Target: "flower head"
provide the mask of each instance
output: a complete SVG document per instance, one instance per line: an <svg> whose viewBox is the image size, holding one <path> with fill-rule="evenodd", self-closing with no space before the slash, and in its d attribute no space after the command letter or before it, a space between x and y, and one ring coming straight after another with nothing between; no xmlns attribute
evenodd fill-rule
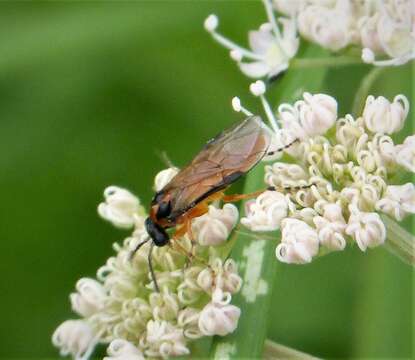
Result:
<svg viewBox="0 0 415 360"><path fill-rule="evenodd" d="M240 312L239 308L230 304L232 295L240 290L242 281L238 274L236 264L230 259L224 261L220 258L218 245L225 243L238 217L238 211L233 205L227 204L222 209L211 206L207 214L195 219L192 227L199 243L193 246L189 234L173 240L171 246L155 247L152 253L152 264L159 288L158 292L149 271L148 261L152 247L151 242L145 242L131 258L131 251L141 242L149 239L143 223L146 215L139 205L139 200L128 191L115 187L105 192L106 202L100 206L112 223L134 226L133 234L124 240L122 245L114 244L115 253L97 272L97 279L83 278L76 283L76 291L70 295L73 310L81 316L82 320L68 320L59 326L52 337L53 344L59 348L62 354L70 354L77 358L88 359L97 343L109 343L107 360L123 359L138 360L150 357L167 358L190 354L188 342L203 336L228 334L236 328ZM155 177L157 189L178 171L171 169L162 172ZM194 259L187 256L194 251Z"/></svg>
<svg viewBox="0 0 415 360"><path fill-rule="evenodd" d="M386 228L376 210L393 216L399 221L415 210L414 184L396 185L389 184L391 176L395 174L400 165L410 170L415 169L415 145L414 136L408 137L402 145L395 145L390 135L403 127L409 110L409 103L405 96L399 95L391 102L385 98L369 96L362 116L355 119L350 115L338 119L336 99L323 94L312 95L305 92L303 100L299 100L294 105L282 104L278 107L277 117L269 116L269 122L280 124L282 129L277 128L276 134L280 135L284 131L299 139L293 150L290 145L284 151L290 154L292 163L277 162L265 166L265 182L270 188L255 199L246 203L246 215L240 222L254 231L272 231L281 228L281 242L276 249L277 260L289 263L308 263L318 254L345 249L346 245L355 242L362 251L384 244L386 237ZM263 93L259 96L268 116L270 107Z"/></svg>
<svg viewBox="0 0 415 360"><path fill-rule="evenodd" d="M265 76L272 77L277 75L288 68L290 59L297 53L299 45L299 40L297 35L295 18L282 18L276 19L269 5L265 1L269 22L261 25L258 30L248 32L248 38L250 49L243 48L223 36L217 32L219 21L216 15L209 15L206 19L204 25L205 29L209 32L216 41L229 50L231 58L236 61L242 72L249 77L256 78L260 78Z"/></svg>

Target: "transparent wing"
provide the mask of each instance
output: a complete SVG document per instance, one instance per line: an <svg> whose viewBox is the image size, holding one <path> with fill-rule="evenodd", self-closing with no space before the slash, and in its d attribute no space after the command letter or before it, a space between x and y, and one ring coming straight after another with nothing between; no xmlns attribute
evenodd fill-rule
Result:
<svg viewBox="0 0 415 360"><path fill-rule="evenodd" d="M172 217L182 214L213 193L225 188L256 165L266 153L270 143L270 135L269 130L258 116L252 116L223 132L208 142L198 155L167 184L162 191L163 195L168 195L172 204Z"/></svg>

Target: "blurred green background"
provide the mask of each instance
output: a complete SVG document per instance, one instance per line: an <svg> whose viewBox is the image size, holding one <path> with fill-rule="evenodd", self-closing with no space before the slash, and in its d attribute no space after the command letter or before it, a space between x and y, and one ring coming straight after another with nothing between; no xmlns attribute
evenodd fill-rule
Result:
<svg viewBox="0 0 415 360"><path fill-rule="evenodd" d="M261 4L254 1L139 1L133 2L5 2L0 3L0 184L2 191L0 238L0 302L0 358L57 357L49 338L60 321L77 316L71 313L68 296L78 278L93 275L112 253L112 243L123 239L128 233L113 228L98 218L96 208L105 187L114 184L129 188L147 205L152 195L152 178L165 166L159 155L163 150L178 167L184 165L208 138L241 117L232 111L230 101L233 96L240 95L245 105L252 109L260 109L258 102L248 94L249 81L238 70L225 51L212 41L202 26L205 17L213 11L220 16L222 30L233 39L246 43L246 30L256 28L265 18ZM269 326L269 337L278 342L318 356L334 358L412 358L412 270L381 248L363 255L357 248L320 259L309 266L279 266ZM368 68L360 66L329 71L322 88L341 100L340 113L347 113L359 82ZM381 78L373 92L390 96L401 93L411 96L412 70L410 66L391 70ZM272 101L274 92L267 97Z"/></svg>

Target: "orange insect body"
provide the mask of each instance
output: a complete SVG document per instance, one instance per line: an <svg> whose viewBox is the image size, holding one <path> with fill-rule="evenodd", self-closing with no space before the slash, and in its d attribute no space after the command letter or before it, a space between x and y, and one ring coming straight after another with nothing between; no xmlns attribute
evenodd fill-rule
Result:
<svg viewBox="0 0 415 360"><path fill-rule="evenodd" d="M170 241L166 229L178 226L174 238L183 235L187 232L191 232L191 219L207 212L209 202L223 198L225 189L255 166L264 156L268 150L270 142L270 132L259 116L252 116L237 124L210 140L189 165L182 169L162 190L155 194L151 204L150 216L145 223L147 231L156 246L164 246Z"/></svg>

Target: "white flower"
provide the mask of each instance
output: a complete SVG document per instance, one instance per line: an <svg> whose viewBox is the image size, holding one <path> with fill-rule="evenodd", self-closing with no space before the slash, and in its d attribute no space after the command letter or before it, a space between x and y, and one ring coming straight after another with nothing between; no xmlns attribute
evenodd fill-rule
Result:
<svg viewBox="0 0 415 360"><path fill-rule="evenodd" d="M265 181L268 185L277 187L280 186L293 186L297 184L301 180L307 180L308 176L305 170L300 166L296 164L292 164L277 162L269 166L265 166Z"/></svg>
<svg viewBox="0 0 415 360"><path fill-rule="evenodd" d="M175 167L171 167L166 169L159 172L156 176L154 182L154 188L156 192L157 192L163 189L173 178L179 171L179 169Z"/></svg>
<svg viewBox="0 0 415 360"><path fill-rule="evenodd" d="M131 193L128 190L114 186L109 186L104 191L105 202L98 205L98 212L101 217L109 221L114 225L121 228L129 228L133 226L135 221L134 216L139 210L139 200Z"/></svg>
<svg viewBox="0 0 415 360"><path fill-rule="evenodd" d="M93 279L87 278L81 278L76 284L76 288L77 292L71 294L70 297L72 308L75 312L82 316L87 317L95 313L103 308L106 297L106 292L102 285L97 281Z"/></svg>
<svg viewBox="0 0 415 360"><path fill-rule="evenodd" d="M52 337L52 342L54 346L60 348L60 354L63 356L70 355L77 360L86 359L90 356L94 349L96 342L94 333L89 324L81 320L67 320L60 325L55 331Z"/></svg>
<svg viewBox="0 0 415 360"><path fill-rule="evenodd" d="M241 219L241 223L245 226L254 231L272 231L278 229L280 226L281 220L287 216L288 212L288 203L285 195L276 191L266 191L258 196L256 200L246 203L246 217Z"/></svg>
<svg viewBox="0 0 415 360"><path fill-rule="evenodd" d="M278 110L281 123L283 128L292 132L297 138L304 139L310 136L323 135L333 126L337 118L337 101L331 96L323 94L317 94L313 95L306 92L303 95L304 100L297 101L294 106L283 104L279 106Z"/></svg>
<svg viewBox="0 0 415 360"><path fill-rule="evenodd" d="M297 53L299 45L299 40L296 33L296 19L278 18L280 24L278 25L271 8L267 12L269 17L270 23L263 24L257 31L250 31L248 37L251 50L243 48L223 36L217 32L218 19L215 15L211 15L206 19L204 24L205 28L212 36L217 41L222 45L230 50L231 58L237 62L242 72L249 77L258 78L266 76L273 77L288 68L289 60ZM249 58L250 62L242 61Z"/></svg>
<svg viewBox="0 0 415 360"><path fill-rule="evenodd" d="M216 258L210 265L211 266L205 269L200 272L197 278L197 283L204 291L208 293L212 293L215 289L219 288L226 292L233 294L239 291L242 285L242 280L237 271L237 265L232 259L228 259L223 263L220 258Z"/></svg>
<svg viewBox="0 0 415 360"><path fill-rule="evenodd" d="M337 51L345 47L353 40L354 34L352 30L353 21L352 4L347 0L338 0L333 8L318 4L306 6L299 12L298 19L299 32L306 38L324 47L333 51Z"/></svg>
<svg viewBox="0 0 415 360"><path fill-rule="evenodd" d="M413 136L408 136L405 140L403 144L395 146L396 154L396 160L399 164L405 168L410 171L415 172L415 135L411 135Z"/></svg>
<svg viewBox="0 0 415 360"><path fill-rule="evenodd" d="M282 229L282 237L281 242L276 249L276 258L282 262L302 264L311 262L313 256L317 255L319 248L319 241L317 232L313 228L303 221L291 218L287 218L282 221L281 227Z"/></svg>
<svg viewBox="0 0 415 360"><path fill-rule="evenodd" d="M414 22L413 18L415 14L414 6L412 0L390 0L376 2L376 10L372 14L363 16L358 23L363 48L362 59L366 62L379 66L402 65L415 57L415 45ZM386 55L391 59L379 60L375 60L375 54Z"/></svg>
<svg viewBox="0 0 415 360"><path fill-rule="evenodd" d="M299 114L300 123L302 127L309 136L323 135L327 130L333 126L337 118L337 101L332 97L328 95L322 94L311 95L310 93L305 92L303 95L304 101L299 100L296 104Z"/></svg>
<svg viewBox="0 0 415 360"><path fill-rule="evenodd" d="M376 98L373 96L369 96L366 101L365 107L363 113L363 117L366 127L372 132L388 134L394 133L402 129L409 110L409 103L406 97L402 95L398 95L394 99L392 103L382 96Z"/></svg>
<svg viewBox="0 0 415 360"><path fill-rule="evenodd" d="M225 242L233 228L237 222L239 216L238 209L232 204L225 204L222 209L219 209L214 206L210 205L208 213L205 214L193 220L192 227L194 234L199 244L206 246L211 245L211 246L218 245Z"/></svg>
<svg viewBox="0 0 415 360"><path fill-rule="evenodd" d="M393 168L396 163L397 163L396 158L396 149L394 145L393 140L388 136L380 134L376 134L371 142L367 144L369 151L374 158L376 162L376 166L379 167L383 166L389 168Z"/></svg>
<svg viewBox="0 0 415 360"><path fill-rule="evenodd" d="M373 248L384 243L386 238L386 228L379 215L373 212L361 212L353 204L349 207L351 214L346 229L347 234L353 237L359 247L362 251L366 251L367 248Z"/></svg>
<svg viewBox="0 0 415 360"><path fill-rule="evenodd" d="M303 0L273 0L272 2L275 9L281 13L287 16L293 16L298 12L300 8L303 3Z"/></svg>
<svg viewBox="0 0 415 360"><path fill-rule="evenodd" d="M336 204L326 204L324 208L324 216L317 216L312 219L317 229L320 244L331 250L343 250L346 245L346 241L344 237L344 231L346 227L346 223L342 214L342 209L340 205Z"/></svg>
<svg viewBox="0 0 415 360"><path fill-rule="evenodd" d="M147 356L153 357L160 356L164 359L166 359L172 356L188 355L190 352L186 345L182 329L177 328L167 321L158 321L150 320L147 324L147 332L146 341L150 348L145 352Z"/></svg>
<svg viewBox="0 0 415 360"><path fill-rule="evenodd" d="M144 357L141 351L138 349L131 343L123 339L114 339L110 344L107 349L108 356L103 358L106 360L144 360Z"/></svg>
<svg viewBox="0 0 415 360"><path fill-rule="evenodd" d="M219 335L224 336L232 332L236 329L240 315L240 308L230 304L231 298L229 293L225 293L219 288L212 293L212 301L206 305L200 314L199 321L199 327L202 333L207 336Z"/></svg>
<svg viewBox="0 0 415 360"><path fill-rule="evenodd" d="M415 213L415 187L413 183L409 183L399 186L388 186L386 192L381 200L376 203L376 208L381 211L396 218L395 220L402 221L405 216Z"/></svg>

